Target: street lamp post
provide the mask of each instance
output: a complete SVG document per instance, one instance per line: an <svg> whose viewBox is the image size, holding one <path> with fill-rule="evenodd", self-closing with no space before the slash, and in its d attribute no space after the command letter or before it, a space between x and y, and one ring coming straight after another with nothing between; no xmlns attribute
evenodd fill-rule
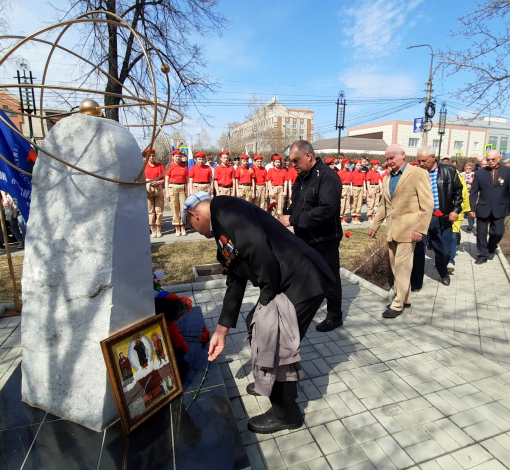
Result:
<svg viewBox="0 0 510 470"><path fill-rule="evenodd" d="M446 108L446 103L443 103L442 107L440 111L439 125L439 129L438 132L440 137L439 141L438 160L439 158L440 160L443 135L445 134L446 120L447 109Z"/></svg>
<svg viewBox="0 0 510 470"><path fill-rule="evenodd" d="M429 78L427 84L425 115L423 126L424 138L424 144L427 145L428 136L427 132L432 128L432 124L427 126L429 119L432 119L434 115L434 110L435 108L433 103L431 103L431 97L433 82L433 60L434 56L433 49L429 44L424 44L422 45L410 46L406 48L409 49L423 47L429 47L431 51L431 61L429 74Z"/></svg>
<svg viewBox="0 0 510 470"><path fill-rule="evenodd" d="M338 96L337 103L337 112L335 128L338 129L338 154L340 154L341 142L341 132L345 127L345 110L346 102L344 96L344 92L340 91Z"/></svg>

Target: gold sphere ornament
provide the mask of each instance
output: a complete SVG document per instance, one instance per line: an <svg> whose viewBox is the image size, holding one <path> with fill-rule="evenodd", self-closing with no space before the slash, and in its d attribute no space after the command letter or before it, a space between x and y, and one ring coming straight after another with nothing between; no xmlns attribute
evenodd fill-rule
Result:
<svg viewBox="0 0 510 470"><path fill-rule="evenodd" d="M97 109L101 106L94 100L90 99L86 99L81 102L79 108L80 113L83 114L91 115L96 116L101 116L103 112L99 109Z"/></svg>
<svg viewBox="0 0 510 470"><path fill-rule="evenodd" d="M168 64L164 63L161 66L161 71L166 74L168 74L170 72L170 68Z"/></svg>

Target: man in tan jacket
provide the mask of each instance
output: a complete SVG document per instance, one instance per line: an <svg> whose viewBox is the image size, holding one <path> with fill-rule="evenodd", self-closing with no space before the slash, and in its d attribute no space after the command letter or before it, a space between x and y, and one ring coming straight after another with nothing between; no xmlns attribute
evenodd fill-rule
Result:
<svg viewBox="0 0 510 470"><path fill-rule="evenodd" d="M434 203L429 177L427 172L417 167L406 164L404 149L398 144L391 144L386 151L386 157L391 172L384 178L382 199L369 234L373 239L383 220L387 219L387 239L389 247L390 262L395 281L395 298L389 307L383 314L383 318L394 318L400 315L405 307L410 306L411 296L410 276L413 264L413 253L416 242L420 241L427 232L432 218Z"/></svg>

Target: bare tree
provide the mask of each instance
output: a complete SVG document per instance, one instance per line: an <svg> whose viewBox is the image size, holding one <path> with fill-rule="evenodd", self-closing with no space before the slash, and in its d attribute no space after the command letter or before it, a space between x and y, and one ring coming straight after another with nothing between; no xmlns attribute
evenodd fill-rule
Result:
<svg viewBox="0 0 510 470"><path fill-rule="evenodd" d="M476 9L459 19L461 26L459 30L450 34L451 38L460 37L472 42L466 49L456 50L449 46L444 50L439 52L440 66L448 76L463 72L467 72L472 78L457 91L457 97L461 99L469 106L475 104L479 114L491 107L496 107L503 111L506 107L510 96L510 19L508 15L510 11L510 0L487 0L477 2Z"/></svg>
<svg viewBox="0 0 510 470"><path fill-rule="evenodd" d="M262 100L255 95L252 95L248 102L248 114L244 117L247 119L252 119L258 112L259 111L267 105L267 103Z"/></svg>
<svg viewBox="0 0 510 470"><path fill-rule="evenodd" d="M222 14L215 11L219 0L68 0L69 7L63 10L56 7L62 19L67 19L88 12L99 10L105 13L97 15L103 19L113 20L113 24L97 23L85 23L81 25L81 35L80 48L87 58L105 69L114 79L108 78L104 91L118 94L122 93L122 85L127 86L141 96L152 96L152 86L149 73L143 52L133 32L119 25L116 19L107 13L116 14L122 18L136 31L149 39L170 67L170 72L172 79L172 102L180 107L190 105L206 91L215 88L216 81L202 73L201 68L205 66L202 46L193 43L190 38L198 36L204 37L220 33L226 22ZM119 121L119 109L106 109L106 117ZM118 96L105 96L105 105L117 105L121 102ZM157 55L147 43L149 55L153 60Z"/></svg>

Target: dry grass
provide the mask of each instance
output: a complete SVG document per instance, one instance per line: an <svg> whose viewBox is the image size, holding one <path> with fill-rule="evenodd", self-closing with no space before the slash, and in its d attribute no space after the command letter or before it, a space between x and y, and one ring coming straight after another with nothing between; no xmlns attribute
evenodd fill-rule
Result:
<svg viewBox="0 0 510 470"><path fill-rule="evenodd" d="M153 269L165 271L165 277L161 280L162 285L169 285L193 282L192 265L216 263L216 245L214 241L194 241L196 242L172 243L152 248L152 255ZM341 266L353 271L359 264L359 255L366 253L371 253L379 241L384 238L387 229L383 226L379 231L377 240L368 239L368 229L357 228L349 230L353 235L349 238L344 237L340 247L340 254ZM12 288L6 257L0 257L0 303L13 301ZM22 270L23 256L13 256L13 261L19 292L21 297L21 286L20 282Z"/></svg>
<svg viewBox="0 0 510 470"><path fill-rule="evenodd" d="M505 233L499 245L499 246L506 258L509 263L510 261L510 216L508 216L505 221Z"/></svg>
<svg viewBox="0 0 510 470"><path fill-rule="evenodd" d="M7 257L3 256L0 259L0 303L9 303L13 302L13 298L12 283L9 270ZM23 256L12 256L13 264L18 291L19 295L21 299L21 278L23 262Z"/></svg>
<svg viewBox="0 0 510 470"><path fill-rule="evenodd" d="M196 241L194 242L172 243L153 248L152 258L153 264L153 270L161 270L165 272L165 275L161 281L161 285L169 285L194 282L192 270L193 265L207 264L216 262L216 254L217 250L215 241Z"/></svg>

